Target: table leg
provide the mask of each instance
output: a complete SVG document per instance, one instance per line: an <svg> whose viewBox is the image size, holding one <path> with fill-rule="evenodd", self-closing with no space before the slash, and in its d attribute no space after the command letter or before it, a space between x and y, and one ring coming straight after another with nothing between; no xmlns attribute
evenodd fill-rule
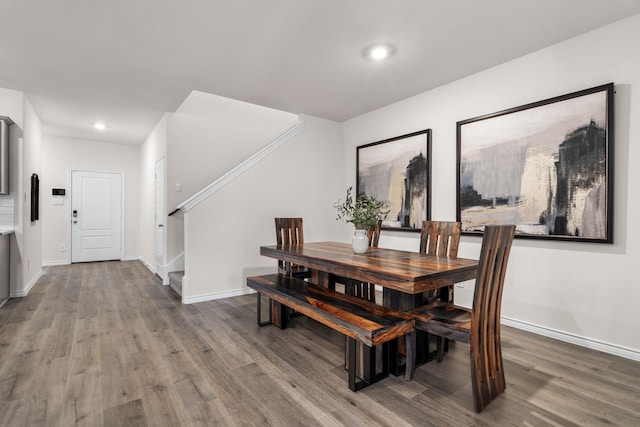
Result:
<svg viewBox="0 0 640 427"><path fill-rule="evenodd" d="M423 294L417 294L413 295L387 288L383 288L383 305L398 311L407 311L425 304ZM430 351L429 340L429 334L423 331L416 331L416 344L415 365L419 366L437 357L437 351ZM396 376L403 375L405 371L406 348L404 338L392 341L390 351L397 353L397 362L394 366L390 366L390 372Z"/></svg>
<svg viewBox="0 0 640 427"><path fill-rule="evenodd" d="M315 284L319 286L328 288L335 291L335 283L330 279L330 275L329 273L317 270L311 270L310 277L310 282Z"/></svg>

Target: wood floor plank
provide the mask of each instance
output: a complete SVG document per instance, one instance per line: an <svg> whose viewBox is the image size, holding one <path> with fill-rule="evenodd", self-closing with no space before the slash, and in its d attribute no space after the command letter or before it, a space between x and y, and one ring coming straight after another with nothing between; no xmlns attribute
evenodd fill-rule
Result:
<svg viewBox="0 0 640 427"><path fill-rule="evenodd" d="M507 389L478 415L473 410L470 380L468 344L452 343L443 363L429 363L418 368L413 382L392 376L356 393L349 391L344 363L344 336L305 317L295 317L287 330L256 326L255 294L183 306L179 298L139 261L87 263L48 267L28 297L10 300L0 311L0 426L78 425L95 426L211 426L303 425L354 426L472 425L477 426L561 426L640 425L640 363L512 329L503 326L503 352Z"/></svg>
<svg viewBox="0 0 640 427"><path fill-rule="evenodd" d="M104 410L104 425L111 426L119 426L144 427L148 425L141 398L113 407Z"/></svg>
<svg viewBox="0 0 640 427"><path fill-rule="evenodd" d="M138 384L134 374L135 370L137 366L129 356L133 354L125 349L119 348L119 342L118 338L122 335L115 332L106 332L100 335L99 340L100 355L99 355L102 391L102 407L106 409L124 404L141 398Z"/></svg>
<svg viewBox="0 0 640 427"><path fill-rule="evenodd" d="M69 376L67 380L63 414L60 425L89 426L97 426L104 425L102 406L102 378L101 373L97 370L92 369L81 373Z"/></svg>
<svg viewBox="0 0 640 427"><path fill-rule="evenodd" d="M40 423L40 419L44 421L44 425L59 425L63 417L66 399L65 393L69 368L69 357L56 357L55 359L49 360L42 360L38 367L31 383L28 394L36 403L34 406L37 410L33 410L31 414L38 421L30 422L32 425ZM38 413L39 410L44 412Z"/></svg>

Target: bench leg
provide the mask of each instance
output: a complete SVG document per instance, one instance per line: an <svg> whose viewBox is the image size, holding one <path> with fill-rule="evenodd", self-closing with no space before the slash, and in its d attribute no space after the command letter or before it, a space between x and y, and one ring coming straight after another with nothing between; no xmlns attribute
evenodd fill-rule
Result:
<svg viewBox="0 0 640 427"><path fill-rule="evenodd" d="M269 314L268 321L264 322L261 319L261 295L258 291L257 296L257 325L261 327L267 325L271 324L273 319L272 312L272 302L270 298L269 300Z"/></svg>
<svg viewBox="0 0 640 427"><path fill-rule="evenodd" d="M361 342L357 341L356 344L356 376L365 379L366 382L375 377L376 357L376 347L370 347ZM345 370L349 370L349 337L345 335ZM371 369L367 369L368 366Z"/></svg>
<svg viewBox="0 0 640 427"><path fill-rule="evenodd" d="M361 369L362 373L362 378L366 383L371 384L376 381L376 347L370 347L362 343L357 343L360 348L360 356L362 361L362 365ZM383 369L384 372L384 366Z"/></svg>
<svg viewBox="0 0 640 427"><path fill-rule="evenodd" d="M268 320L263 322L261 318L261 293L257 292L257 325L261 327L266 325L273 324L277 326L281 329L285 329L287 325L287 317L288 319L287 307L269 298L268 305L269 309L269 313Z"/></svg>
<svg viewBox="0 0 640 427"><path fill-rule="evenodd" d="M347 342L348 348L347 352L348 354L348 380L349 388L354 392L358 390L356 380L356 345L357 343L355 339L349 337Z"/></svg>
<svg viewBox="0 0 640 427"><path fill-rule="evenodd" d="M289 318L289 308L276 301L270 300L272 313L272 323L281 329L286 329L287 325L287 321Z"/></svg>
<svg viewBox="0 0 640 427"><path fill-rule="evenodd" d="M382 371L376 374L376 360L375 353L376 347L370 347L359 342L356 339L349 337L347 345L348 361L348 370L349 388L355 392L384 378L389 375L389 342L382 344ZM362 375L359 382L357 373L359 364L357 362L357 347L363 348L360 355L362 362Z"/></svg>

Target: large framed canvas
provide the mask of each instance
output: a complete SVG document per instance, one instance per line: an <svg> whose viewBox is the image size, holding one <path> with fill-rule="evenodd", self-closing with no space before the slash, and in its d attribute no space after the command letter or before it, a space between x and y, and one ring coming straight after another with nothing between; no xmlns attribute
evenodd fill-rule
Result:
<svg viewBox="0 0 640 427"><path fill-rule="evenodd" d="M613 140L613 83L600 86L491 114L457 122L458 189L457 213L464 234L480 234L486 224L516 224L518 237L608 243L612 243L613 197L612 158Z"/></svg>
<svg viewBox="0 0 640 427"><path fill-rule="evenodd" d="M430 219L431 201L431 129L416 132L368 144L357 147L357 195L366 194L389 203L390 212L382 223L382 228L404 231L420 231L423 220Z"/></svg>

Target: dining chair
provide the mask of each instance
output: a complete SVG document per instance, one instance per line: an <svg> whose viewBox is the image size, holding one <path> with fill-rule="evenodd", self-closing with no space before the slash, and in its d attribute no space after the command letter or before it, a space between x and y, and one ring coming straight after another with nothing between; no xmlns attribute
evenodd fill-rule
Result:
<svg viewBox="0 0 640 427"><path fill-rule="evenodd" d="M290 246L304 243L303 222L303 218L275 218L276 242L277 245ZM307 268L305 267L289 263L282 260L278 260L278 272L282 274L291 275L300 278L307 278L310 274Z"/></svg>
<svg viewBox="0 0 640 427"><path fill-rule="evenodd" d="M420 240L420 252L429 255L449 257L457 257L461 231L461 222L437 221L422 221ZM425 293L423 297L423 302L433 302L437 296L444 301L453 302L453 286L448 286L436 291Z"/></svg>
<svg viewBox="0 0 640 427"><path fill-rule="evenodd" d="M470 359L473 399L475 411L479 412L495 398L505 390L506 386L502 360L500 333L500 313L505 274L510 251L515 232L515 225L503 225L501 226L485 226L479 261L472 308L470 310L444 301L439 301L408 311L416 320L416 329L423 330L438 337L438 362L442 361L444 338L470 343Z"/></svg>

